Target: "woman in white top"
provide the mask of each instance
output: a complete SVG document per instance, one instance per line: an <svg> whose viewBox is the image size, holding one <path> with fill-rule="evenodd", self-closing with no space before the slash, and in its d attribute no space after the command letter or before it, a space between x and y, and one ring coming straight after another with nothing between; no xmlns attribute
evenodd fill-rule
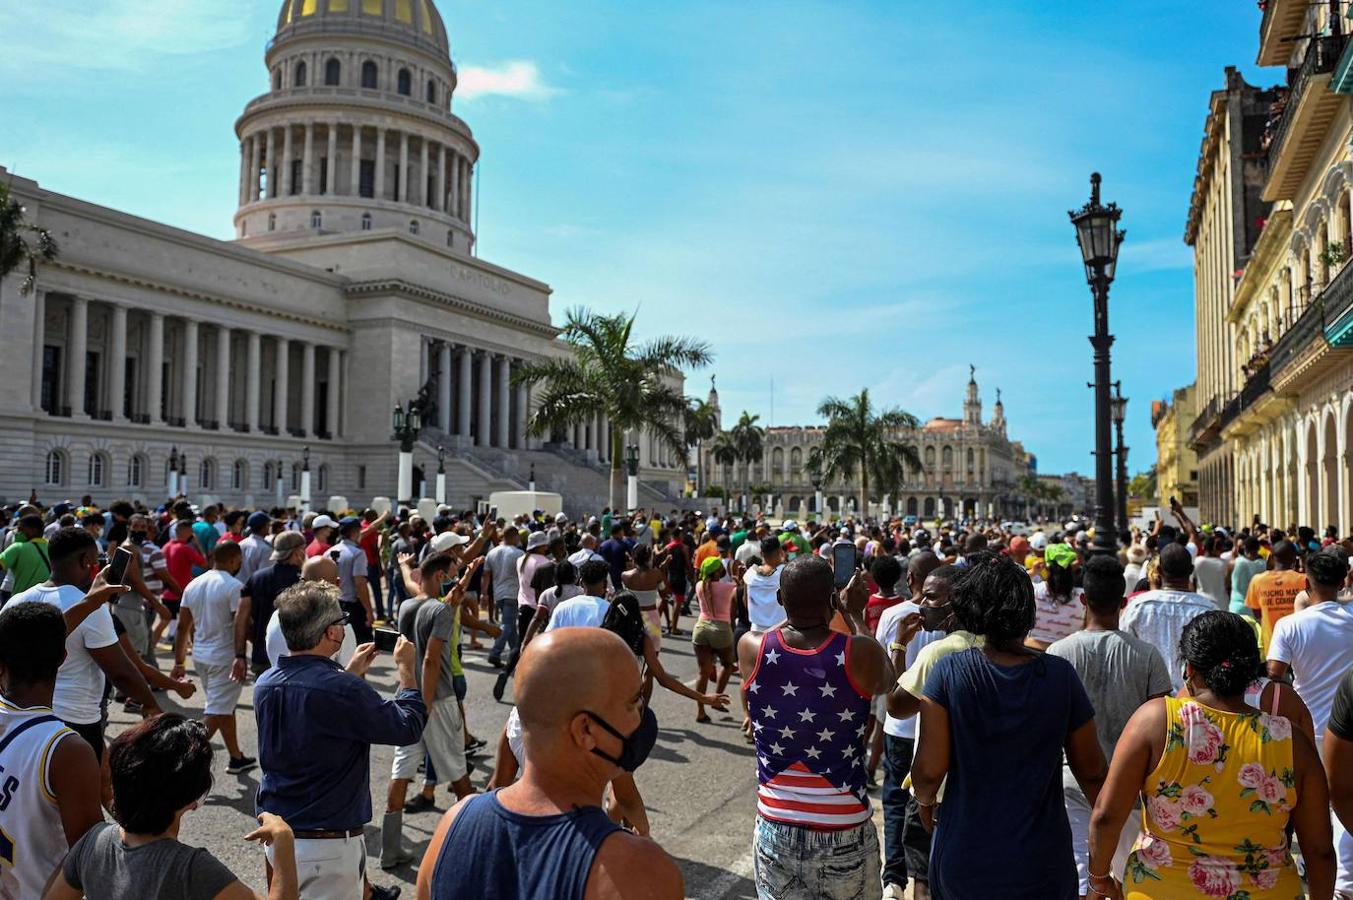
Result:
<svg viewBox="0 0 1353 900"><path fill-rule="evenodd" d="M669 592L666 571L662 568L653 566L653 553L651 545L639 544L632 551L635 567L622 573L621 582L623 587L635 594L640 604L647 630L656 648L661 648L662 620L660 609ZM680 630L673 629L668 633L679 636Z"/></svg>

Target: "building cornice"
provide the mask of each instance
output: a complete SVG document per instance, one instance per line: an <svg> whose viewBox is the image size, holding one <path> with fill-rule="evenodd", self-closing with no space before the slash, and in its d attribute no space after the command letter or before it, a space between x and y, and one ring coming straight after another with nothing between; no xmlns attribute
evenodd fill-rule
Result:
<svg viewBox="0 0 1353 900"><path fill-rule="evenodd" d="M543 338L556 339L562 330L552 324L544 323L502 311L453 294L437 291L395 278L387 278L353 282L344 289L349 296L365 296L394 293L410 296L444 306L456 311L532 333Z"/></svg>
<svg viewBox="0 0 1353 900"><path fill-rule="evenodd" d="M1288 240L1292 232L1294 212L1291 202L1283 200L1275 204L1256 242L1234 291L1231 305L1227 313L1228 322L1239 323L1245 309L1258 292L1267 285L1274 267L1281 262L1287 250Z"/></svg>

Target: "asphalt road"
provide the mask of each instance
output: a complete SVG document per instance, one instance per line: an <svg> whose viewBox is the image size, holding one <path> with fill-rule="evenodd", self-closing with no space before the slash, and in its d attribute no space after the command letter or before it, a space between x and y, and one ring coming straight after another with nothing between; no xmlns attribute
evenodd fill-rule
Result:
<svg viewBox="0 0 1353 900"><path fill-rule="evenodd" d="M711 711L712 723L694 723L694 703L656 686L653 707L661 726L657 746L636 777L648 810L652 835L676 861L684 874L687 896L704 900L719 898L755 898L750 852L755 810L755 768L752 750L740 734L735 679L730 683L730 713ZM236 776L225 774L226 752L216 739L215 784L204 807L186 816L180 838L188 844L206 847L245 882L261 892L265 886L262 851L241 839L255 825L252 814L259 770ZM472 733L488 741L491 752L510 708L510 690L501 704L493 700L491 690L496 671L486 663L484 651L465 650L463 656L469 686L466 709ZM372 823L366 828L371 878L375 884L404 886L403 897L411 897L417 864L388 872L379 869L380 827L393 751L391 747L373 747L371 754ZM404 816L405 841L419 857L451 796L444 787L438 791L438 811ZM688 637L665 639L661 655L666 669L689 684L697 670ZM244 753L257 756L251 686L244 690L237 716ZM393 692L394 680L390 657L384 656L373 665L367 679L383 693ZM190 700L180 702L176 694L160 701L164 708L200 717L203 697L200 690ZM490 775L492 760L487 756L477 758L470 778L481 790ZM135 720L115 703L111 710L110 737ZM167 669L172 658L161 648L161 667ZM684 617L683 625L687 632L693 621Z"/></svg>

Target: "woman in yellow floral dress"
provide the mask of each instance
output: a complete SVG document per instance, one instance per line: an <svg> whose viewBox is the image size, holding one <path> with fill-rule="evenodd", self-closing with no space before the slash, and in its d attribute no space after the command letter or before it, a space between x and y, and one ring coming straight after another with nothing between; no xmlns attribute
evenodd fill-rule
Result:
<svg viewBox="0 0 1353 900"><path fill-rule="evenodd" d="M1245 689L1259 676L1261 659L1252 629L1237 615L1217 610L1199 615L1184 628L1181 638L1186 697L1151 700L1131 717L1115 750L1109 774L1092 815L1090 833L1090 898L1161 900L1202 897L1226 900L1303 900L1306 895L1291 856L1285 830L1291 820L1301 845L1311 900L1328 900L1333 896L1334 860L1326 783L1312 740L1286 719L1245 704ZM1122 873L1108 872L1123 823L1140 806L1143 831Z"/></svg>

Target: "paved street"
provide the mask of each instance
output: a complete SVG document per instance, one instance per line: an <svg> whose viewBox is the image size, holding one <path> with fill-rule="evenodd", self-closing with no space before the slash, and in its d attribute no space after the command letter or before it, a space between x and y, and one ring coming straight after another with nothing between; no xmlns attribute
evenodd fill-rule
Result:
<svg viewBox="0 0 1353 900"><path fill-rule="evenodd" d="M687 896L697 898L754 898L749 850L755 810L755 777L751 749L739 732L740 713L713 714L711 724L696 725L692 703L657 687L653 705L662 728L656 748L639 773L638 782L648 808L653 837L675 858L684 873ZM264 879L262 852L240 838L253 827L252 813L258 770L237 777L225 774L226 754L217 739L216 783L206 806L186 817L181 840L208 848L249 884L261 891ZM496 671L485 662L483 652L465 651L468 685L467 712L472 732L494 745L510 706L493 701L491 689ZM416 868L411 866L388 873L377 868L380 823L393 748L376 747L371 754L373 821L366 832L374 882L406 885L404 897L411 897ZM690 684L696 668L688 637L665 640L662 657L670 671ZM420 856L441 812L429 812L405 817L405 836ZM250 688L245 691L238 714L244 752L257 755ZM386 693L393 688L393 672L388 655L374 665L368 679ZM471 778L480 789L490 776L491 758L479 757ZM110 735L134 720L114 703ZM177 709L200 716L201 691ZM439 807L446 809L446 789L439 791ZM176 696L162 702L166 709L175 709ZM161 666L167 668L171 658L161 649ZM737 680L729 686L735 709Z"/></svg>

